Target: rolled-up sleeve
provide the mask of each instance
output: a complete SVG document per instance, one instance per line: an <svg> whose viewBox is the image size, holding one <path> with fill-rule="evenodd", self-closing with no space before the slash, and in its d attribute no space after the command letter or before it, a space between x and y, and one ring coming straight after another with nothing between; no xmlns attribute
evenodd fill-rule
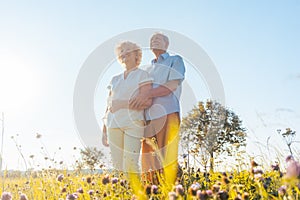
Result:
<svg viewBox="0 0 300 200"><path fill-rule="evenodd" d="M107 89L110 90L112 89L112 84L113 78L107 86Z"/></svg>
<svg viewBox="0 0 300 200"><path fill-rule="evenodd" d="M174 59L173 63L172 61L172 66L171 66L169 75L168 79L169 81L172 80L180 80L181 83L184 80L185 76L185 66L183 60L180 56L175 56Z"/></svg>
<svg viewBox="0 0 300 200"><path fill-rule="evenodd" d="M107 87L108 90L113 90L113 89L115 86L117 79L118 81L118 76L114 76L111 80Z"/></svg>

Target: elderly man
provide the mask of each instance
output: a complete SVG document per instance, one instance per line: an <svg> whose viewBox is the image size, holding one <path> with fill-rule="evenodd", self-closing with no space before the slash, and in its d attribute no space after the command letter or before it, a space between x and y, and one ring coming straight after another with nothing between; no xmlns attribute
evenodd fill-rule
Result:
<svg viewBox="0 0 300 200"><path fill-rule="evenodd" d="M167 53L167 49L169 45L169 41L168 37L161 33L155 33L151 38L150 43L150 47L155 56L155 57L152 61L152 66L147 70L153 79L153 87L149 92L139 95L130 101L130 106L138 108L142 107L150 99L152 99L152 106L145 110L145 114L147 122L147 126L145 129L145 138L142 144L142 168L143 172L150 172L150 181L157 182L155 179L155 175L160 171L164 171L166 180L171 183L175 182L177 170L178 149L180 120L180 109L179 100L181 92L181 86L185 73L185 67L182 58L177 55L172 56Z"/></svg>

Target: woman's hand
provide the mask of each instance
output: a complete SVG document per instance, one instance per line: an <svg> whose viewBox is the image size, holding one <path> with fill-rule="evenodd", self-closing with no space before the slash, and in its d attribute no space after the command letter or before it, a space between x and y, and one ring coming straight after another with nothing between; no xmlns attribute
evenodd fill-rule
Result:
<svg viewBox="0 0 300 200"><path fill-rule="evenodd" d="M104 124L103 128L102 143L104 146L108 147L109 145L108 141L107 134L106 126Z"/></svg>
<svg viewBox="0 0 300 200"><path fill-rule="evenodd" d="M111 104L113 106L109 107L109 111L112 113L116 112L121 109L126 108L128 108L128 101L122 100L113 100Z"/></svg>

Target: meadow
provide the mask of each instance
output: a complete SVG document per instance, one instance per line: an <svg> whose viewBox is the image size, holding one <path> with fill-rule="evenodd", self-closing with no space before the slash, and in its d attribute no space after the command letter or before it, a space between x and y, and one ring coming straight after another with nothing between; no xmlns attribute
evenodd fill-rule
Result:
<svg viewBox="0 0 300 200"><path fill-rule="evenodd" d="M13 172L4 171L1 178L1 186L0 191L2 195L2 200L18 199L25 200L33 199L36 200L71 200L76 199L80 200L113 199L169 199L173 200L178 199L198 199L202 200L207 199L233 199L237 200L242 199L300 199L300 164L291 157L288 157L286 168L281 170L278 165L273 165L268 169L262 169L255 161L251 161L249 170L226 172L214 172L204 173L200 169L192 168L182 168L176 184L172 185L160 178L160 185L152 185L146 182L139 182L140 178L128 178L122 173L114 171L109 171L85 173L78 171L73 171L50 169L28 172L24 174Z"/></svg>
<svg viewBox="0 0 300 200"><path fill-rule="evenodd" d="M48 168L40 169L34 169L34 167L29 161L35 159L34 155L28 156L30 160L26 161L21 149L18 149L20 154L24 159L24 164L29 163L30 168L24 171L17 171L3 170L0 175L0 188L1 200L72 200L76 199L81 200L119 199L134 200L153 200L166 199L173 200L178 199L197 200L195 199L204 200L208 199L221 200L231 199L238 200L253 200L263 199L286 200L296 200L300 199L300 168L299 157L287 156L283 162L277 162L269 166L266 164L267 157L263 156L261 161L249 156L237 154L234 158L238 160L238 164L230 167L229 159L224 159L220 162L228 168L218 168L214 171L205 170L201 164L193 163L188 158L193 156L184 156L185 160L180 163L176 183L171 183L162 176L158 174L159 184L152 184L144 178L136 174L127 174L123 172L113 170L104 163L105 157L101 150L94 148L88 148L82 149L74 147L74 151L80 150L80 158L74 161L74 165L70 168L65 166L62 161L54 161L48 152L43 152L43 157L52 164ZM37 133L36 138L41 142L41 149L45 150L46 146L42 141L41 135ZM172 170L168 171L166 167L163 173L177 176ZM20 146L15 137L11 137L15 143L17 148ZM294 155L298 156L298 152Z"/></svg>

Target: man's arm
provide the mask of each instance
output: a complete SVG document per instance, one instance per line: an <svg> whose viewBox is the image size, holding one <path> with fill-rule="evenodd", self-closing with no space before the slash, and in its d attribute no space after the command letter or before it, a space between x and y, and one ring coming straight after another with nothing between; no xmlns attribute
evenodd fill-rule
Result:
<svg viewBox="0 0 300 200"><path fill-rule="evenodd" d="M149 92L149 98L159 97L168 95L177 89L177 88L179 84L179 80L172 80L156 88L152 88Z"/></svg>
<svg viewBox="0 0 300 200"><path fill-rule="evenodd" d="M151 106L152 104L152 99L150 96L149 98L145 98L143 102L138 106L133 106L130 100L129 105L130 109L134 109L141 110L145 109ZM149 83L143 84L141 85L139 89L139 95L137 97L141 95L142 97L145 94L149 94L147 93L151 92L152 88L152 82L147 82Z"/></svg>
<svg viewBox="0 0 300 200"><path fill-rule="evenodd" d="M179 84L180 80L172 80L156 88L152 88L147 92L139 94L138 96L130 100L129 104L131 108L136 109L141 107L146 104L147 101L155 97L159 97L168 95L177 89L177 88Z"/></svg>

